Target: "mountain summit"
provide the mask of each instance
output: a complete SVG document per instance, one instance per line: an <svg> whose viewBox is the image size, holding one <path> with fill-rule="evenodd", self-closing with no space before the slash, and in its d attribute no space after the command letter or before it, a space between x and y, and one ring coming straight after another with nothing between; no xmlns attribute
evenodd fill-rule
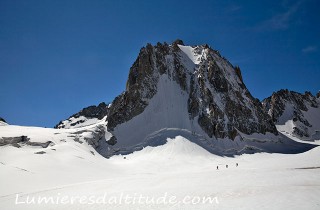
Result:
<svg viewBox="0 0 320 210"><path fill-rule="evenodd" d="M86 126L95 123L101 119L105 120L105 131L108 135L107 144L99 147L102 153L107 156L113 153L124 153L141 149L145 146L163 144L167 138L182 135L213 152L235 154L250 151L281 151L279 144L275 147L268 145L286 141L280 136L272 119L263 108L259 100L252 96L243 81L239 67L235 67L215 50L207 45L187 46L181 40L177 40L171 44L159 43L155 46L148 44L142 48L136 60L130 69L125 91L110 104L101 104L97 107L91 106L72 116L67 120L61 122L55 127L60 128L68 128ZM263 142L267 149L261 144L256 143ZM101 122L99 130L101 133Z"/></svg>
<svg viewBox="0 0 320 210"><path fill-rule="evenodd" d="M182 41L178 40L171 45L158 43L155 47L150 44L141 49L138 57L130 70L125 92L113 101L108 114L108 130L122 141L122 134L128 133L128 129L137 134L136 139L142 139L151 133L164 128L172 128L187 129L194 132L207 135L211 138L226 138L233 139L241 132L246 134L261 133L265 134L267 132L277 134L276 129L269 116L263 111L262 106L258 99L253 98L243 82L240 67L234 67L215 50L211 49L208 45L190 46L184 46Z"/></svg>

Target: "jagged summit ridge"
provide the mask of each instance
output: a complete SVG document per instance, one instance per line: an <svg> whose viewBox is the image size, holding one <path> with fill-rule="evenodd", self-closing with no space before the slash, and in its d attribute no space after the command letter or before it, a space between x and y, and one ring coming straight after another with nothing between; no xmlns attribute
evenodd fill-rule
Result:
<svg viewBox="0 0 320 210"><path fill-rule="evenodd" d="M183 129L190 129L197 133L205 133L210 138L228 138L233 139L238 135L238 131L246 134L271 132L277 134L276 129L269 116L263 111L261 103L252 96L244 84L241 75L240 67L234 67L215 50L211 49L208 45L190 46L184 46L182 41L176 41L171 45L158 43L155 47L149 44L141 49L139 55L130 70L125 92L116 98L110 107L107 119L108 123L108 129L116 137L122 133L126 133L124 127L128 127L133 128L134 121L130 125L122 126L125 123L144 112L147 106L151 104L154 97L158 94L164 95L163 100L170 100L170 103L184 103L179 110L175 110L175 114L169 111L175 105L163 104L168 108L165 110L161 109L161 118L169 124L161 123L156 129L166 128L170 126ZM181 119L184 123L178 122L174 123L176 116L185 116ZM148 118L154 118L156 112L150 112ZM177 92L173 98L170 98L170 92ZM150 121L149 123L157 124L158 123ZM137 123L137 129L141 129ZM145 136L140 136L140 138L145 138ZM160 119L153 119L156 121Z"/></svg>

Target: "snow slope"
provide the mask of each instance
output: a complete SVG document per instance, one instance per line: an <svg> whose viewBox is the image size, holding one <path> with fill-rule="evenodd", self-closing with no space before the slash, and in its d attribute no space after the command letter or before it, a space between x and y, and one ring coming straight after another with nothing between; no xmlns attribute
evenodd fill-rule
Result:
<svg viewBox="0 0 320 210"><path fill-rule="evenodd" d="M302 111L305 120L309 122L312 126L308 127L308 133L311 135L308 137L299 137L300 139L307 140L311 141L309 140L315 141L320 140L320 109L318 108L311 107L309 106L307 111ZM280 132L288 134L293 137L297 137L298 136L294 134L294 128L296 127L300 128L303 125L298 121L299 122L295 122L291 119L293 119L293 114L292 116L293 111L292 108L287 108L290 106L287 106L285 111L283 115L281 116L277 125L276 126L277 128Z"/></svg>
<svg viewBox="0 0 320 210"><path fill-rule="evenodd" d="M205 54L201 53L202 54L196 53L194 48L190 46L178 45L178 46L184 54L185 55L191 60L193 64L199 64L201 61L202 56L205 56L203 55Z"/></svg>
<svg viewBox="0 0 320 210"><path fill-rule="evenodd" d="M8 125L6 122L0 121L0 126L4 126Z"/></svg>
<svg viewBox="0 0 320 210"><path fill-rule="evenodd" d="M188 95L186 92L181 90L177 83L169 79L166 75L162 75L159 80L157 87L157 94L150 101L143 113L135 117L131 120L120 125L116 127L114 133L119 141L116 147L128 147L136 145L141 143L141 137L150 135L154 132L164 128L172 128L187 129L191 131L191 123L189 119L188 110L186 100L187 102Z"/></svg>
<svg viewBox="0 0 320 210"><path fill-rule="evenodd" d="M17 148L10 146L0 147L0 203L1 209L11 210L28 209L96 209L209 209L301 209L301 205L306 209L319 209L320 184L319 177L320 166L318 160L320 149L317 147L307 152L299 154L274 154L262 153L241 155L233 158L218 156L212 154L181 136L168 140L166 144L156 147L148 147L125 156L119 155L106 159L97 154L93 155L87 150L87 146L76 142L66 142L47 149L45 154L34 154L34 148L29 147ZM43 204L25 204L28 198L36 198L43 197L59 199L63 196L74 196L75 200L73 204ZM136 200L135 204L119 200L123 196L140 197L161 198L175 196L175 203L147 203ZM99 203L86 204L80 202L80 196L84 199L90 196L96 199L106 196L106 203ZM208 198L216 198L213 203L202 203L192 204L190 199ZM108 202L108 199L118 198L117 202ZM15 204L16 200L20 204Z"/></svg>

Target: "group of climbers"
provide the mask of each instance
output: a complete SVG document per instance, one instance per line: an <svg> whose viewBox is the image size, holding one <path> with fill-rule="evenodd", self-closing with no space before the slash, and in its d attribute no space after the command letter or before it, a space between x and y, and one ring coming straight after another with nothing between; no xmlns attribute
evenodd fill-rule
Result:
<svg viewBox="0 0 320 210"><path fill-rule="evenodd" d="M238 163L236 163L236 167L238 167ZM217 170L219 170L219 166L217 166ZM228 168L228 165L226 165L226 168Z"/></svg>

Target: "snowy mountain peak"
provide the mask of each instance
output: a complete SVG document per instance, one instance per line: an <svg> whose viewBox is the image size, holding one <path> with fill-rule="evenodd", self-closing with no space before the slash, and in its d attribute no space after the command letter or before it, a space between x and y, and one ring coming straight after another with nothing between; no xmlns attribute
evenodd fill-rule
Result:
<svg viewBox="0 0 320 210"><path fill-rule="evenodd" d="M307 91L303 94L292 91L287 90L281 90L272 94L273 95L263 100L263 106L265 110L270 116L280 130L284 130L288 133L299 138L306 139L315 139L319 138L320 122L319 124L320 114L320 101L319 97L313 96L311 92Z"/></svg>
<svg viewBox="0 0 320 210"><path fill-rule="evenodd" d="M103 119L107 114L108 110L108 105L103 102L96 106L95 105L87 107L83 109L79 112L69 117L67 120L61 121L53 128L74 128L81 127L97 123L98 121Z"/></svg>
<svg viewBox="0 0 320 210"><path fill-rule="evenodd" d="M270 132L276 134L276 129L269 116L263 111L261 103L253 97L244 85L239 67L235 68L215 50L211 49L208 45L190 46L182 45L181 40L170 45L158 43L155 47L149 44L141 49L139 55L130 70L125 92L114 100L110 108L107 119L108 123L108 129L119 142L127 140L131 143L137 143L152 133L165 128L185 129L209 138L226 138L233 139L241 133L249 134ZM125 134L134 132L129 141Z"/></svg>
<svg viewBox="0 0 320 210"><path fill-rule="evenodd" d="M184 45L184 42L180 39L175 40L172 44L172 45L176 46L177 45ZM160 44L162 43L157 43Z"/></svg>

